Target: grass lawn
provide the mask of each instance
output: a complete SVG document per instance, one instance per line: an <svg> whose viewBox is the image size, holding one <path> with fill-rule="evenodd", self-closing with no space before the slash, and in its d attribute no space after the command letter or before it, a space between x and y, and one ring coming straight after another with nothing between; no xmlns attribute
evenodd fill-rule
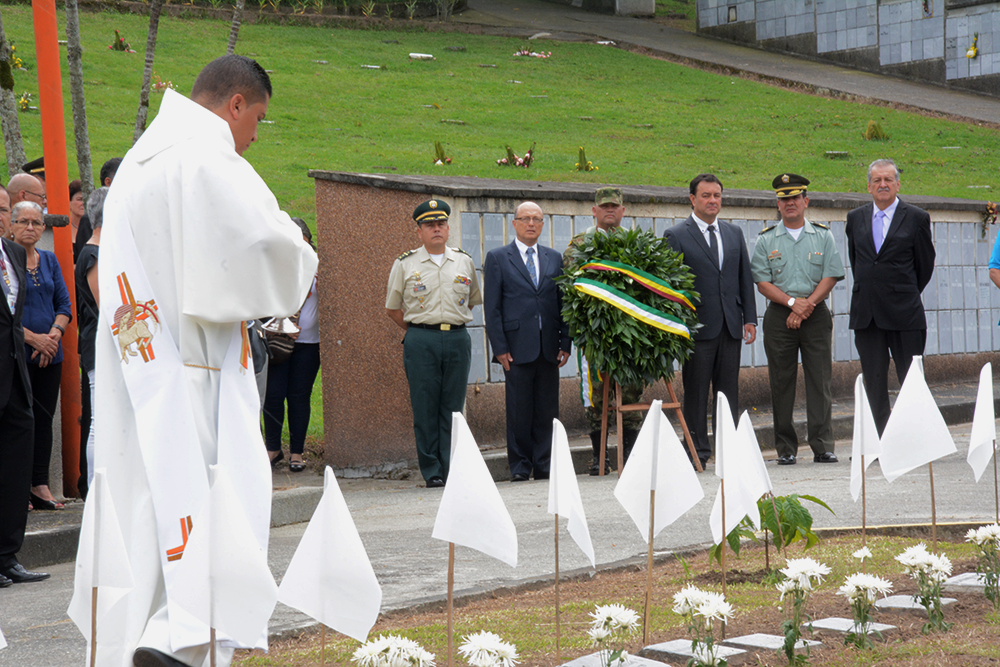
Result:
<svg viewBox="0 0 1000 667"><path fill-rule="evenodd" d="M727 187L766 189L777 171L807 174L818 191L864 191L864 167L877 156L894 156L904 169L903 192L960 197L980 197L989 192L970 185L1000 187L994 156L1000 153L1000 137L995 130L878 107L799 94L740 79L703 72L608 47L579 43L531 42L531 48L552 51L551 59L512 57L524 40L440 33L244 25L237 51L257 58L272 72L275 94L258 144L246 154L290 213L315 221L313 183L305 174L311 168L336 170L681 186L701 170L717 172ZM140 16L88 12L81 15L85 78L94 166L129 149L142 71L147 20ZM161 21L154 72L187 94L201 65L225 50L228 22L164 17ZM30 9L20 5L3 7L5 29L30 68L35 64ZM537 160L529 171L495 165L508 143L520 154L537 142ZM28 156L41 153L40 116L23 112L20 118ZM892 139L886 143L866 142L861 135L869 120L878 120ZM15 91L37 93L35 71L15 72ZM107 50L117 27L140 53L128 54ZM454 162L448 167L433 166L433 141L441 141ZM600 171L585 173L573 171L580 145ZM823 158L824 151L848 151L851 159L833 161ZM435 61L409 61L409 52L433 53ZM70 123L68 77L64 70L67 119ZM152 95L153 112L161 96ZM466 51L446 51L457 44Z"/></svg>
<svg viewBox="0 0 1000 667"><path fill-rule="evenodd" d="M595 650L586 633L595 604L621 604L642 614L646 576L644 567L583 577L561 584L561 663L555 660L554 592L552 587L502 594L455 607L456 644L466 635L487 629L516 645L523 665L553 667ZM948 633L921 634L924 615L876 610L874 621L898 626L867 652L844 646L842 634L820 633L823 646L812 650L811 664L828 666L886 665L916 667L964 666L995 664L1000 658L1000 617L982 594L946 594L959 600L944 610L945 620L955 624ZM745 547L739 559L729 559L727 599L735 609L725 635L730 638L755 633L780 635L784 616L774 582L766 577L764 550L760 547ZM708 563L705 551L684 560L673 560L655 566L650 621L650 644L688 637L683 618L672 611L674 593L689 584L722 593L719 567ZM831 567L832 572L807 600L805 612L814 619L852 616L848 602L836 592L846 576L862 570L859 562L850 555L861 545L860 535L827 539L804 554L800 543L788 549L788 558L810 557ZM447 664L446 616L443 609L434 611L382 615L369 637L394 632L415 640L437 656L437 665ZM270 653L238 651L234 663L244 667L302 667L319 664L319 637L316 633L272 644ZM912 595L918 588L893 558L918 540L908 538L868 536L868 545L874 556L866 561L867 571L892 581L894 594ZM359 642L327 632L326 664L347 665ZM940 542L938 550L951 558L955 573L975 570L974 551L969 544ZM762 649L738 664L774 667L788 664L784 657ZM632 655L642 647L641 631L625 646ZM784 566L771 549L771 567ZM455 665L466 664L460 657Z"/></svg>

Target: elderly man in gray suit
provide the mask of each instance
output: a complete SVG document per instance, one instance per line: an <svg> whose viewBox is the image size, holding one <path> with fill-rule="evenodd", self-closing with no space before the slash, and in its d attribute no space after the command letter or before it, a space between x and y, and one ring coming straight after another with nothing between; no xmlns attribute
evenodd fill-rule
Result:
<svg viewBox="0 0 1000 667"><path fill-rule="evenodd" d="M713 401L720 391L727 396L735 420L738 402L738 377L740 362L740 340L752 345L756 337L756 306L748 252L743 234L736 226L716 219L721 209L723 186L714 174L700 174L690 182L690 200L694 213L683 223L665 231L664 236L671 247L683 255L683 260L695 277L695 290L701 295L695 306L702 327L695 333L695 351L682 368L684 395L683 412L703 469L712 452L707 433L708 390L711 384Z"/></svg>

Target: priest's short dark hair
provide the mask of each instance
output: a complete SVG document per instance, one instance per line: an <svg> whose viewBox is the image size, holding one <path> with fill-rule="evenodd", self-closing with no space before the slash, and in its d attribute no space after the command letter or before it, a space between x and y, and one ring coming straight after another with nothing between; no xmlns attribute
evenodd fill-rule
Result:
<svg viewBox="0 0 1000 667"><path fill-rule="evenodd" d="M214 60L205 66L197 78L192 89L191 99L208 108L214 108L228 101L236 94L240 94L251 104L264 101L272 97L272 86L269 76L261 66L254 60L245 56L235 55L225 55Z"/></svg>

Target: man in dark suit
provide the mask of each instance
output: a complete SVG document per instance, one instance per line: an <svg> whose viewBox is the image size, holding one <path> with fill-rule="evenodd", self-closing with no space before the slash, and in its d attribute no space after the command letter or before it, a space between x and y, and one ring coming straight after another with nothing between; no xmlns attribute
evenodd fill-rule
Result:
<svg viewBox="0 0 1000 667"><path fill-rule="evenodd" d="M549 476L553 419L558 417L559 385L559 370L568 360L571 341L561 315L561 293L554 279L563 273L561 253L537 243L544 225L542 209L536 204L526 201L516 208L513 224L517 239L510 244L489 252L484 265L484 307L485 323L495 360L504 367L508 457L512 482L526 481L533 472L535 479L545 479Z"/></svg>
<svg viewBox="0 0 1000 667"><path fill-rule="evenodd" d="M928 212L898 200L897 194L900 187L899 172L893 160L879 159L868 167L868 190L874 201L848 213L846 228L848 254L854 279L849 325L855 332L855 341L873 414L880 436L890 416L887 376L890 353L895 365L898 379L901 385L914 355L923 355L926 338L926 321L921 294L933 274L935 255Z"/></svg>
<svg viewBox="0 0 1000 667"><path fill-rule="evenodd" d="M665 231L664 236L672 248L684 256L683 260L695 277L695 290L701 295L695 306L702 327L695 333L695 351L681 369L684 392L684 415L703 469L711 454L707 431L708 398L710 384L714 401L719 392L725 393L736 419L738 402L738 378L741 354L740 340L752 345L756 337L756 306L748 252L743 233L734 225L716 219L721 209L723 186L714 174L700 174L690 182L690 197L693 213L685 222Z"/></svg>
<svg viewBox="0 0 1000 667"><path fill-rule="evenodd" d="M22 546L26 525L32 458L34 425L31 392L25 360L24 333L21 322L26 292L26 254L23 247L3 237L0 241L0 293L3 297L0 307L0 587L49 578L48 574L29 572L19 564L16 555ZM0 227L10 229L10 197L6 189L0 188Z"/></svg>

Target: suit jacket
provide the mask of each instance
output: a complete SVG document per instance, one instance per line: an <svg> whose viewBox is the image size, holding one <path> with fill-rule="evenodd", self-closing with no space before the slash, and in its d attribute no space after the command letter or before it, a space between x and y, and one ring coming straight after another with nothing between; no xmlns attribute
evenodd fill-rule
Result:
<svg viewBox="0 0 1000 667"><path fill-rule="evenodd" d="M750 261L744 236L738 227L730 223L717 220L721 236L723 251L723 264L720 270L717 255L712 254L708 244L693 217L689 216L686 222L665 230L664 237L672 248L683 255L683 261L695 276L695 289L701 296L695 303L701 328L695 333L695 340L710 340L716 338L725 328L733 338L743 339L743 325L757 323L756 305L750 268Z"/></svg>
<svg viewBox="0 0 1000 667"><path fill-rule="evenodd" d="M26 280L26 252L23 247L7 239L2 239L3 248L12 266L8 266L8 270L13 270L18 280L18 290L14 314L10 312L5 297L0 305L0 408L6 406L15 378L19 375L30 401L31 394L25 357L22 317L27 285Z"/></svg>
<svg viewBox="0 0 1000 667"><path fill-rule="evenodd" d="M508 245L488 252L484 266L484 312L486 329L494 355L510 353L515 363L530 363L542 356L546 361L557 363L559 350L569 352L571 340L561 314L561 291L554 279L562 274L562 256L555 250L536 244L539 272L538 288L532 283L515 241ZM542 329L539 335L539 320Z"/></svg>
<svg viewBox="0 0 1000 667"><path fill-rule="evenodd" d="M854 280L850 310L849 328L854 329L865 329L873 323L883 330L926 330L926 320L920 294L932 277L936 252L933 245L929 214L921 209L899 201L881 249L876 254L872 230L873 203L852 210L848 215L846 227L848 253Z"/></svg>

